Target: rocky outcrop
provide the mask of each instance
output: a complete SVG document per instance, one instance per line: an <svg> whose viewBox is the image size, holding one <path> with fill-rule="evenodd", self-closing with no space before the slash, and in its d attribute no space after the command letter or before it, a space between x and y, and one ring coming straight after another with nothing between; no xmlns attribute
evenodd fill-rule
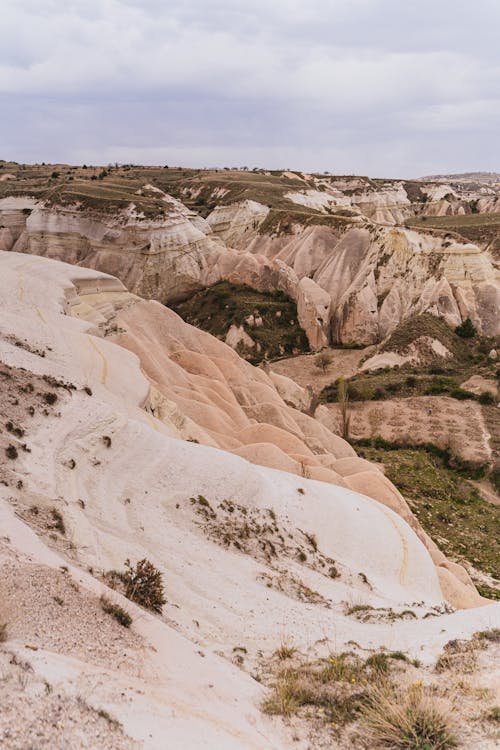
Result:
<svg viewBox="0 0 500 750"><path fill-rule="evenodd" d="M235 204L217 206L210 214L207 219L208 225L215 235L221 237L228 246L232 246L238 240L248 231L257 229L264 220L269 212L269 208L255 201L248 200Z"/></svg>

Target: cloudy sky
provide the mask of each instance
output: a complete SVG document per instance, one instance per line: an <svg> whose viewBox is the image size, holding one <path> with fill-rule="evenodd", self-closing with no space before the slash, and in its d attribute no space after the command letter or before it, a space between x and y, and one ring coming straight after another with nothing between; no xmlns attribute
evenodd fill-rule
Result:
<svg viewBox="0 0 500 750"><path fill-rule="evenodd" d="M22 161L89 163L125 162L195 166L257 166L406 177L442 172L500 169L500 0L187 0L0 0L0 158Z"/></svg>

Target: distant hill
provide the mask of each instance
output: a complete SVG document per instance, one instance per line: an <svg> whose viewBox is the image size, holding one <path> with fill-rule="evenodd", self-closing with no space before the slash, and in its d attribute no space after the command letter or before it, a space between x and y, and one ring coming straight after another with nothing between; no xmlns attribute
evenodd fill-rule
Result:
<svg viewBox="0 0 500 750"><path fill-rule="evenodd" d="M500 182L500 174L496 172L466 172L468 173L463 173L440 175L435 175L419 178L419 181L448 182L478 183L493 184Z"/></svg>

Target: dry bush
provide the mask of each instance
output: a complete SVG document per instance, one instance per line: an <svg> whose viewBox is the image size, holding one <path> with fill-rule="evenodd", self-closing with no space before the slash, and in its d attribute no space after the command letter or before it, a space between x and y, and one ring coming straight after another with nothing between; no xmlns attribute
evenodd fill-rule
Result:
<svg viewBox="0 0 500 750"><path fill-rule="evenodd" d="M477 653L479 646L478 640L467 641L455 639L448 642L444 647L443 653L438 658L435 667L437 672L443 672L454 669L462 673L470 673L474 671L477 665Z"/></svg>
<svg viewBox="0 0 500 750"><path fill-rule="evenodd" d="M324 373L333 360L333 356L331 352L326 350L320 352L315 356L314 360L314 364L318 369L322 369Z"/></svg>
<svg viewBox="0 0 500 750"><path fill-rule="evenodd" d="M446 750L457 746L457 738L454 731L451 706L418 683L407 688L401 688L390 685L375 686L370 690L368 706L362 710L361 724L364 731L363 735L370 743L371 748L387 748L391 750Z"/></svg>
<svg viewBox="0 0 500 750"><path fill-rule="evenodd" d="M126 570L122 577L125 588L125 596L131 600L153 611L161 614L163 605L166 603L163 587L163 578L162 574L151 562L146 559L142 559L136 563L135 567L131 565L130 559L126 561L125 566Z"/></svg>
<svg viewBox="0 0 500 750"><path fill-rule="evenodd" d="M7 624L5 623L0 623L0 643L4 642L6 641L8 636L7 633Z"/></svg>

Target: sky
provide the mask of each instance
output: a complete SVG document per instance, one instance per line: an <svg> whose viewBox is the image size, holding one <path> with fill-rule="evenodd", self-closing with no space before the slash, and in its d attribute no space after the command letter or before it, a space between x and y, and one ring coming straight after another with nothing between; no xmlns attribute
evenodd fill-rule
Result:
<svg viewBox="0 0 500 750"><path fill-rule="evenodd" d="M155 164L192 167L241 166L409 178L432 174L480 170L500 172L500 0L176 0L0 0L0 158L22 162L115 163Z"/></svg>

